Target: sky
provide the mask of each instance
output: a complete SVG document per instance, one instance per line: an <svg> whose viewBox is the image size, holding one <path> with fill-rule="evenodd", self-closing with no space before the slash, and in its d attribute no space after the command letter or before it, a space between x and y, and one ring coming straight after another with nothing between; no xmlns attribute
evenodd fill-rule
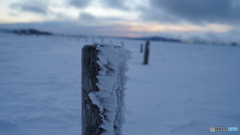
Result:
<svg viewBox="0 0 240 135"><path fill-rule="evenodd" d="M199 39L235 41L239 41L238 37L240 36L240 24L238 23L240 20L240 0L1 0L0 9L0 28L34 28L58 33L87 35L118 36L140 37L145 36L161 36L187 39L191 38L195 39Z"/></svg>

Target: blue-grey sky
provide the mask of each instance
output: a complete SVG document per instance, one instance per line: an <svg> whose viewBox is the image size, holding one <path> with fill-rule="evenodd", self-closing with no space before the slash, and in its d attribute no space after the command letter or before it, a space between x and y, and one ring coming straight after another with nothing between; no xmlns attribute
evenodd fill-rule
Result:
<svg viewBox="0 0 240 135"><path fill-rule="evenodd" d="M196 36L206 38L210 37L215 40L220 39L229 39L236 40L240 34L240 27L239 23L240 17L240 0L7 0L5 1L1 1L0 8L0 27L26 28L28 27L42 29L60 33L79 34L93 35L134 36L165 35L179 37L183 38L187 36Z"/></svg>

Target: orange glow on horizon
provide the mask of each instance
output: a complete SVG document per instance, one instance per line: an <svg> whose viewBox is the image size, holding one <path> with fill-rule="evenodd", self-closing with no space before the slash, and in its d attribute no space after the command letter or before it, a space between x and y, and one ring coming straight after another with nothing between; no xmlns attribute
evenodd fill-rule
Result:
<svg viewBox="0 0 240 135"><path fill-rule="evenodd" d="M129 27L129 31L140 32L175 32L173 31L180 32L207 32L209 31L219 33L224 33L229 31L233 28L232 27L225 25L215 24L211 24L204 26L200 26L188 24L175 24L177 25L169 24L145 24L135 23L131 23L127 25Z"/></svg>

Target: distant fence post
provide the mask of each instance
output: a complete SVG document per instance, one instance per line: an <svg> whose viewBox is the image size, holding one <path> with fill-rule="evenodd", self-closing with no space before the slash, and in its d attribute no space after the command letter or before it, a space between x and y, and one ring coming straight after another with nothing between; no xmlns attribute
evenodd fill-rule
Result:
<svg viewBox="0 0 240 135"><path fill-rule="evenodd" d="M95 42L95 38L96 37L92 36L92 42Z"/></svg>
<svg viewBox="0 0 240 135"><path fill-rule="evenodd" d="M150 48L149 50L150 42L148 41L147 40L145 46L144 59L143 64L146 65L149 63L149 52Z"/></svg>
<svg viewBox="0 0 240 135"><path fill-rule="evenodd" d="M143 44L141 44L140 47L140 51L142 54L143 50Z"/></svg>
<svg viewBox="0 0 240 135"><path fill-rule="evenodd" d="M100 37L101 41L102 44L104 41L104 37Z"/></svg>
<svg viewBox="0 0 240 135"><path fill-rule="evenodd" d="M107 45L85 45L82 50L82 135L99 135L103 133L110 134L119 135L121 134L121 130L123 118L123 114L124 102L123 104L124 88L125 82L126 82L124 74L127 70L125 63L126 60L130 59L131 52L118 46L114 46L110 47ZM105 80L108 79L108 81Z"/></svg>
<svg viewBox="0 0 240 135"><path fill-rule="evenodd" d="M88 37L87 36L83 37L85 38L85 42L88 42Z"/></svg>
<svg viewBox="0 0 240 135"><path fill-rule="evenodd" d="M121 47L124 47L124 42L123 41L119 42L121 43Z"/></svg>

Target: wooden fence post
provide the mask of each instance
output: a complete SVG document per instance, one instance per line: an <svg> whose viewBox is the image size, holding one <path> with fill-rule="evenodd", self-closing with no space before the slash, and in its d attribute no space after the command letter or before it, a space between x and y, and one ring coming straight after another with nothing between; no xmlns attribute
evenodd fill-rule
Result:
<svg viewBox="0 0 240 135"><path fill-rule="evenodd" d="M140 51L142 54L143 50L143 44L141 44L140 47Z"/></svg>
<svg viewBox="0 0 240 135"><path fill-rule="evenodd" d="M124 42L123 41L119 42L121 43L121 47L124 47Z"/></svg>
<svg viewBox="0 0 240 135"><path fill-rule="evenodd" d="M88 45L87 45L83 47L82 52L82 135L100 135L103 131L103 129L99 127L102 121L102 120L99 114L100 113L98 108L96 105L92 104L91 100L88 95L91 92L98 91L98 87L96 86L96 82L98 81L96 77L98 74L99 67L96 62L97 60L97 53L96 46Z"/></svg>
<svg viewBox="0 0 240 135"><path fill-rule="evenodd" d="M95 38L96 37L92 36L92 42L95 42Z"/></svg>
<svg viewBox="0 0 240 135"><path fill-rule="evenodd" d="M150 42L148 41L147 40L145 46L144 59L143 64L146 65L150 62L148 62L149 60L149 50Z"/></svg>
<svg viewBox="0 0 240 135"><path fill-rule="evenodd" d="M100 37L101 41L102 44L104 41L104 37Z"/></svg>
<svg viewBox="0 0 240 135"><path fill-rule="evenodd" d="M125 63L126 60L130 59L130 51L119 46L114 46L98 44L94 45L85 45L82 50L82 135L99 135L102 133L120 135L122 126L124 102L123 101L125 87L124 87L126 80L125 72L127 71L127 67Z"/></svg>
<svg viewBox="0 0 240 135"><path fill-rule="evenodd" d="M85 38L85 42L88 42L88 37L87 36L83 37Z"/></svg>

